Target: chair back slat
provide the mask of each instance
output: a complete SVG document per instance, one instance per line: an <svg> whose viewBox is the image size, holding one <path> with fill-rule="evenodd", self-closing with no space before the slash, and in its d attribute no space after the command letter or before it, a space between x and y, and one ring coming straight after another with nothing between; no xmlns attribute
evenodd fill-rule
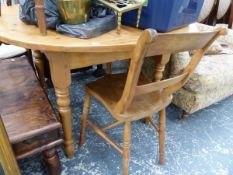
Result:
<svg viewBox="0 0 233 175"><path fill-rule="evenodd" d="M161 55L165 53L169 53L171 54L186 51L195 50L201 48L202 48L206 45L206 41L208 41L213 38L216 34L217 33L216 31L214 32L192 33L182 34L162 34L158 35L158 36L154 42L150 44L148 48L148 53L147 51L146 56L147 56Z"/></svg>
<svg viewBox="0 0 233 175"><path fill-rule="evenodd" d="M115 108L114 112L119 113L123 113L130 105L135 96L142 95L156 91L161 91L163 97L169 95L173 93L183 86L190 76L200 61L205 51L214 41L218 36L226 33L226 30L220 28L210 32L206 32L186 33L171 33L157 34L156 30L149 29L145 30L141 35L132 53L128 74L123 93ZM172 78L157 82L142 85L138 85L139 76L141 72L142 65L145 57L150 56L164 55L168 55L184 51L189 51L192 50L196 50L196 51L187 67L184 70L181 75Z"/></svg>
<svg viewBox="0 0 233 175"><path fill-rule="evenodd" d="M160 81L147 84L143 85L137 86L136 87L135 95L141 95L164 89L174 85L181 81L185 80L188 75L188 72L186 72L182 74L173 78L167 79Z"/></svg>

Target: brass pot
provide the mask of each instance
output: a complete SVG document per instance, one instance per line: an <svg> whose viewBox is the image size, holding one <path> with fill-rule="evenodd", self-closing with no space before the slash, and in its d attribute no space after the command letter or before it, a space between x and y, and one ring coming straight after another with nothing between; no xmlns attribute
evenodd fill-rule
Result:
<svg viewBox="0 0 233 175"><path fill-rule="evenodd" d="M64 23L69 24L78 24L83 23L88 21L90 13L91 0L58 0L57 3L59 11Z"/></svg>

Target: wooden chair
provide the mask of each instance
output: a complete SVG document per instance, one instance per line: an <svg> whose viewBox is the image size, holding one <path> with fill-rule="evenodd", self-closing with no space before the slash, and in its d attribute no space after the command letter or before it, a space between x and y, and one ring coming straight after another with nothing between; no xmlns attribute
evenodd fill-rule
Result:
<svg viewBox="0 0 233 175"><path fill-rule="evenodd" d="M159 126L153 123L152 117L148 118L154 128L159 134L159 161L162 165L164 162L164 144L165 130L166 114L165 109L170 103L172 98L172 94L182 87L188 79L199 62L208 46L220 35L225 33L225 29L220 29L211 32L178 34L157 34L155 30L147 29L141 35L131 55L132 56L128 73L122 74L110 74L94 82L86 85L86 94L84 104L82 121L80 135L80 145L83 144L85 136L87 124L100 136L114 147L118 151L122 154L123 175L128 174L128 169L130 154L131 122L151 116L155 113L159 111ZM142 76L140 76L142 65L145 57L159 55L170 56L171 53L182 52L188 50L196 50L196 51L188 65L181 74L176 77L156 82L149 82ZM101 129L95 125L92 121L88 119L88 114L90 106L90 96L94 97L101 102L116 120L115 122ZM123 148L114 143L112 139L103 132L120 124L124 124Z"/></svg>
<svg viewBox="0 0 233 175"><path fill-rule="evenodd" d="M20 173L19 168L17 163L9 141L8 135L7 134L3 123L2 120L1 115L0 118L0 153L0 175L4 174L7 175L20 175ZM2 173L1 171L2 168Z"/></svg>
<svg viewBox="0 0 233 175"><path fill-rule="evenodd" d="M61 171L60 162L56 150L56 146L63 144L63 139L59 134L61 127L52 108L31 67L27 60L23 57L20 57L14 60L10 59L2 60L0 62L0 72L1 70L0 79L0 109L2 118L11 144L17 160L23 159L32 155L42 153L43 161L45 164L49 175L59 175Z"/></svg>
<svg viewBox="0 0 233 175"><path fill-rule="evenodd" d="M34 64L36 69L35 71L37 71L38 77L43 88L46 89L46 85L44 79L44 63L42 54L37 50L33 52L34 62L33 64L32 51L29 49L27 49L20 47L3 43L2 44L0 40L0 60L4 59L15 58L25 55L33 67L34 69ZM40 33L45 36L47 33L45 17L44 10L44 1L42 0L36 0L36 10L38 18L38 25ZM19 3L19 1L18 0L14 1L10 0L0 0L0 18L1 16L1 5L3 2L3 6L9 6L14 5Z"/></svg>

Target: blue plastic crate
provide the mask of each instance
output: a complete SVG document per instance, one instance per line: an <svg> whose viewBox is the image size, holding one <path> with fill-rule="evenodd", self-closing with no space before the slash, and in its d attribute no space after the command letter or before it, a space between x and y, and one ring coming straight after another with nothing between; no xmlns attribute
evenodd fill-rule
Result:
<svg viewBox="0 0 233 175"><path fill-rule="evenodd" d="M145 29L146 28L153 28L160 32L165 32L184 26L194 22L197 20L204 2L204 0L148 0L147 4L143 7L140 21L139 26L139 28ZM137 9L133 11L127 12L123 14L123 16L122 23L126 25L136 26L137 13Z"/></svg>

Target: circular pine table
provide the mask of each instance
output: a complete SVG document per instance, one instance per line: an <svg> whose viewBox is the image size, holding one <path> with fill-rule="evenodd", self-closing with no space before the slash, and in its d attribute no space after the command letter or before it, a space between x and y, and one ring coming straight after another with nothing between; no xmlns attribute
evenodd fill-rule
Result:
<svg viewBox="0 0 233 175"><path fill-rule="evenodd" d="M2 7L2 16L0 16L0 41L6 43L34 50L36 52L35 57L37 66L42 68L39 51L44 52L48 59L50 67L51 75L56 94L58 110L59 110L64 131L64 135L65 151L68 157L73 157L74 153L74 144L72 130L72 117L70 103L71 69L80 68L92 65L107 63L113 62L117 60L124 60L129 59L132 51L142 31L138 29L130 27L122 26L120 34L115 30L91 39L83 39L73 38L57 33L56 31L48 30L46 36L40 35L39 29L33 25L28 25L22 22L19 18L19 9L18 4L14 6L6 7ZM195 23L186 27L176 30L170 33L197 33L208 30L203 24ZM158 63L158 68L155 68L156 72L161 75L161 70L162 72L169 58L161 56ZM41 76L43 80L43 73L39 72Z"/></svg>

